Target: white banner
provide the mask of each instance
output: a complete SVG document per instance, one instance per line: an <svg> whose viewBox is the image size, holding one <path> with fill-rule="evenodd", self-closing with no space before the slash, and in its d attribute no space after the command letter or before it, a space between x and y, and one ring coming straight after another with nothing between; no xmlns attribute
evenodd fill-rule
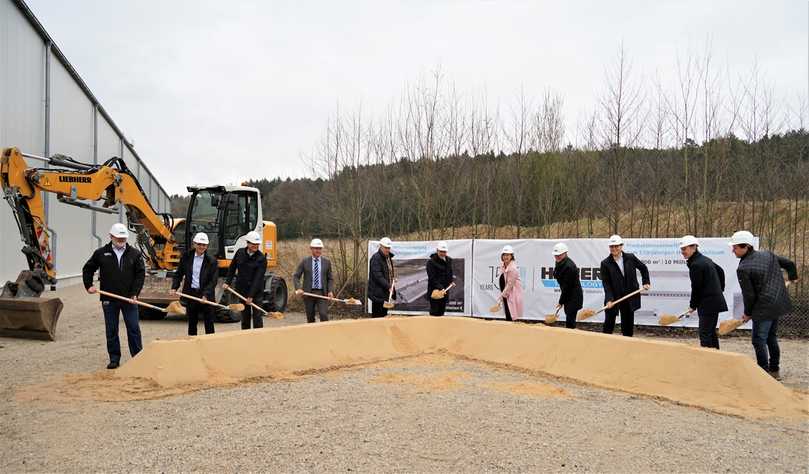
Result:
<svg viewBox="0 0 809 474"><path fill-rule="evenodd" d="M473 279L474 286L472 312L475 316L491 318L505 318L504 314L491 314L488 309L495 304L500 293L498 284L501 247L508 244L513 246L524 289L524 319L541 320L548 314L553 312L559 296L558 286L553 276L554 260L551 252L554 244L563 240L569 247L569 256L579 268L584 295L584 307L598 309L604 305L603 287L600 278L600 262L609 255L608 239L587 239L533 240L474 240ZM636 254L649 268L652 289L642 297L641 307L635 314L635 323L639 325L657 325L660 314L678 314L688 308L690 293L690 281L685 260L680 253L677 239L625 239L625 251ZM726 282L725 297L731 311L719 315L721 320L740 315L743 309L736 273L738 261L731 251L727 238L700 238L700 251L723 268ZM698 326L698 318L694 315L676 326ZM601 313L587 321L603 322L605 316ZM564 321L564 312L560 310L559 319Z"/></svg>
<svg viewBox="0 0 809 474"><path fill-rule="evenodd" d="M435 253L438 241L421 241L417 242L394 242L392 248L397 281L397 299L391 313L402 314L429 314L429 296L427 292L427 281L426 264L431 254ZM449 293L446 314L458 316L462 315L471 316L472 283L468 276L472 274L472 240L448 240L448 254L453 260L453 270L456 286ZM379 241L369 241L368 246L369 263L372 255L378 251ZM370 313L371 305L369 299L367 307Z"/></svg>

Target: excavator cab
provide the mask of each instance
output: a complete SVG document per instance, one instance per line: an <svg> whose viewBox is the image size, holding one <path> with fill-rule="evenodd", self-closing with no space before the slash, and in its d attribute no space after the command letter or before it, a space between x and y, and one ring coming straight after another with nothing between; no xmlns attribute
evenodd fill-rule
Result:
<svg viewBox="0 0 809 474"><path fill-rule="evenodd" d="M185 248L192 248L192 237L201 231L209 236L209 253L217 258L220 268L226 268L238 249L246 246L246 234L251 231L257 231L261 236L263 224L261 213L260 192L255 188L240 186L213 186L204 188L188 186L188 190L192 193L185 222Z"/></svg>

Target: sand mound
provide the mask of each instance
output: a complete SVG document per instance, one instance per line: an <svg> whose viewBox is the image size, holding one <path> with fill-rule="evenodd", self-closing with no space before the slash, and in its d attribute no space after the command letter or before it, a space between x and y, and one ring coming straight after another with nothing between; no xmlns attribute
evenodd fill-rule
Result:
<svg viewBox="0 0 809 474"><path fill-rule="evenodd" d="M371 383L384 384L394 384L410 386L421 391L444 391L456 389L462 387L462 381L471 378L470 374L460 371L450 371L431 374L391 373L387 373L379 375L370 380Z"/></svg>
<svg viewBox="0 0 809 474"><path fill-rule="evenodd" d="M571 398L570 394L562 388L547 384L536 382L492 382L483 386L496 391L508 393L515 395L520 395L543 398Z"/></svg>
<svg viewBox="0 0 809 474"><path fill-rule="evenodd" d="M440 352L453 356L530 372L536 372L599 387L659 398L723 413L753 418L808 418L809 408L807 397L783 386L760 369L750 357L675 343L636 339L543 326L484 321L468 318L411 317L336 321L327 323L231 332L173 340L160 340L149 343L140 354L116 371L115 377L123 381L148 381L150 390L159 387L180 390L184 387L217 386L247 381L283 378L291 375L321 372ZM510 388L514 392L535 390L524 386Z"/></svg>

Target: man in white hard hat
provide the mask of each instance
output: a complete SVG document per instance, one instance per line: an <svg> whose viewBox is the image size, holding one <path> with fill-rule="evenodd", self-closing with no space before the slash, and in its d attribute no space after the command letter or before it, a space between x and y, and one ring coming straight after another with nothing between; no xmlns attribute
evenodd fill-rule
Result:
<svg viewBox="0 0 809 474"><path fill-rule="evenodd" d="M140 251L127 244L129 233L125 224L117 223L110 228L110 242L95 251L83 267L83 283L88 293L95 294L97 290L93 283L94 273L99 270L100 290L136 300L143 287L145 276L145 264ZM119 335L119 313L122 315L126 329L130 355L133 357L142 350L142 338L139 323L139 314L137 305L106 296L100 295L104 314L106 334L107 349L110 361L106 368L115 370L120 364L121 353Z"/></svg>
<svg viewBox="0 0 809 474"><path fill-rule="evenodd" d="M798 281L797 267L793 261L768 251L755 250L754 245L755 239L752 233L745 231L738 231L732 236L730 244L736 257L740 259L737 274L744 302L744 313L742 319L746 321L753 320L752 340L758 365L775 378L780 380L780 350L777 339L777 327L779 317L790 312L792 307L781 269L786 270L789 282Z"/></svg>
<svg viewBox="0 0 809 474"><path fill-rule="evenodd" d="M235 290L245 298L247 303L241 315L241 326L243 330L247 330L252 328L263 328L262 314L252 308L251 303L260 304L260 298L264 291L267 262L266 256L259 250L262 242L261 236L255 231L250 231L246 236L246 247L237 250L231 262L223 288L227 289L232 284L235 276Z"/></svg>
<svg viewBox="0 0 809 474"><path fill-rule="evenodd" d="M183 281L183 288L182 293L215 302L215 289L218 277L218 264L217 259L207 253L209 239L207 234L200 232L195 235L193 239L194 248L184 253L181 258L177 269L174 274L172 283L171 294L174 295ZM206 335L215 333L213 307L193 300L185 300L188 321L188 336L197 336L199 315L202 315Z"/></svg>
<svg viewBox="0 0 809 474"><path fill-rule="evenodd" d="M583 293L581 285L579 270L575 263L568 255L569 249L565 243L561 242L554 245L552 252L555 262L554 272L553 275L559 285L560 291L560 295L556 309L564 308L565 318L565 327L575 329L576 325L576 318L579 311L583 305Z"/></svg>
<svg viewBox="0 0 809 474"><path fill-rule="evenodd" d="M388 310L383 306L390 296L394 299L396 298L395 281L395 269L393 263L392 242L390 238L384 236L379 243L379 249L371 258L369 264L369 272L367 293L372 305L372 318L387 316Z"/></svg>
<svg viewBox="0 0 809 474"><path fill-rule="evenodd" d="M689 275L691 283L691 295L689 305L689 313L698 312L700 346L705 347L719 349L719 342L716 330L720 313L728 310L723 292L725 287L725 272L708 257L699 252L699 241L692 235L686 235L680 239L679 247L689 269Z"/></svg>
<svg viewBox="0 0 809 474"><path fill-rule="evenodd" d="M435 253L431 254L426 263L426 270L428 277L427 297L430 304L430 310L429 314L433 316L443 316L446 310L446 306L449 299L449 292L446 293L443 298L439 299L432 298L432 294L433 290L437 290L442 291L449 287L454 280L452 258L448 256L448 245L446 241L442 241L437 244Z"/></svg>
<svg viewBox="0 0 809 474"><path fill-rule="evenodd" d="M321 322L328 321L328 301L320 298L304 295L304 292L323 296L334 297L333 291L334 285L331 262L328 258L322 256L323 242L318 238L313 238L310 243L310 256L303 258L297 267L293 275L293 281L296 295L303 296L306 315L308 323L314 323L316 310ZM301 277L303 281L301 286Z"/></svg>
<svg viewBox="0 0 809 474"><path fill-rule="evenodd" d="M640 271L644 290L648 290L650 286L649 272L647 266L633 254L623 251L624 241L619 235L611 235L608 243L610 255L601 262L600 267L601 277L605 294L605 304L608 308L605 312L605 319L603 327L603 333L613 334L617 314L620 310L622 335L632 338L634 331L634 312L641 307L641 298L639 294L627 299L616 305L613 302L639 289L636 272Z"/></svg>

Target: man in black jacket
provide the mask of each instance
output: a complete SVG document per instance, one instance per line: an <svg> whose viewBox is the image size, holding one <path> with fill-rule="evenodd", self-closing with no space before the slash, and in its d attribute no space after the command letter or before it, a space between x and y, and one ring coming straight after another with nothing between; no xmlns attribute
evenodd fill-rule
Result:
<svg viewBox="0 0 809 474"><path fill-rule="evenodd" d="M432 294L433 290L444 290L453 282L454 278L452 266L452 258L448 256L448 247L447 242L442 241L437 244L436 253L432 253L426 264L426 270L428 277L427 297L430 303L430 315L435 316L443 316L446 310L446 306L449 298L448 291L441 300L432 298Z"/></svg>
<svg viewBox="0 0 809 474"><path fill-rule="evenodd" d="M254 311L251 305L257 297L261 295L264 290L264 279L267 267L267 260L265 256L259 249L261 242L258 232L252 231L246 235L247 247L237 250L231 262L223 288L227 289L232 283L235 275L235 290L247 299L247 303L241 317L241 326L243 330L251 329L251 320L253 328L263 328L262 313Z"/></svg>
<svg viewBox="0 0 809 474"><path fill-rule="evenodd" d="M691 284L691 295L689 305L689 313L698 312L699 324L699 337L701 346L719 349L719 342L716 330L719 314L728 310L723 293L725 285L724 271L708 257L698 251L699 242L693 235L686 235L680 241L680 249L688 267Z"/></svg>
<svg viewBox="0 0 809 474"><path fill-rule="evenodd" d="M207 234L200 232L193 237L194 249L183 254L173 278L171 293L175 294L182 280L184 294L215 302L215 288L218 277L218 264L216 259L207 253L209 241ZM214 334L214 315L212 306L191 300L186 300L186 305L188 321L188 336L197 336L198 319L201 312L204 322L205 334Z"/></svg>
<svg viewBox="0 0 809 474"><path fill-rule="evenodd" d="M780 350L777 340L777 325L779 317L791 311L792 307L781 269L786 270L789 282L794 282L798 280L797 268L794 262L768 251L755 251L754 246L754 236L749 231L739 231L732 236L730 244L736 257L740 259L737 275L742 294L744 306L743 321L753 320L752 340L758 365L775 378L780 380Z"/></svg>
<svg viewBox="0 0 809 474"><path fill-rule="evenodd" d="M557 243L554 247L552 252L555 260L554 277L558 282L560 289L560 296L556 308L557 312L563 306L565 314L565 326L568 328L576 328L576 319L578 312L583 307L583 293L581 285L579 270L574 261L568 257L568 253L569 249L565 243Z"/></svg>
<svg viewBox="0 0 809 474"><path fill-rule="evenodd" d="M369 264L369 276L367 292L368 296L372 303L372 317L383 317L387 315L387 309L383 306L389 297L393 288L393 298L396 298L395 286L395 271L392 260L395 255L391 252L392 242L389 238L385 237L380 240L379 250L371 258Z"/></svg>
<svg viewBox="0 0 809 474"><path fill-rule="evenodd" d="M608 308L605 312L605 319L602 332L612 334L614 330L616 317L620 309L622 335L632 338L634 329L634 312L641 307L641 298L639 294L632 297L614 306L612 302L639 289L636 272L640 271L644 290L648 290L650 286L649 272L647 266L633 254L624 252L622 238L618 235L612 235L609 240L610 255L601 262L600 269L601 277L605 294L605 304Z"/></svg>
<svg viewBox="0 0 809 474"><path fill-rule="evenodd" d="M96 270L100 270L99 281L101 290L136 300L143 287L145 276L145 266L141 253L126 243L129 235L125 224L115 223L110 230L110 243L96 250L83 267L83 283L88 293L93 294L98 292L92 281ZM122 314L127 333L127 341L132 358L142 350L142 338L139 323L139 315L137 306L101 294L102 309L104 313L107 348L110 360L107 369L116 369L120 363L121 353L119 335L119 313Z"/></svg>

